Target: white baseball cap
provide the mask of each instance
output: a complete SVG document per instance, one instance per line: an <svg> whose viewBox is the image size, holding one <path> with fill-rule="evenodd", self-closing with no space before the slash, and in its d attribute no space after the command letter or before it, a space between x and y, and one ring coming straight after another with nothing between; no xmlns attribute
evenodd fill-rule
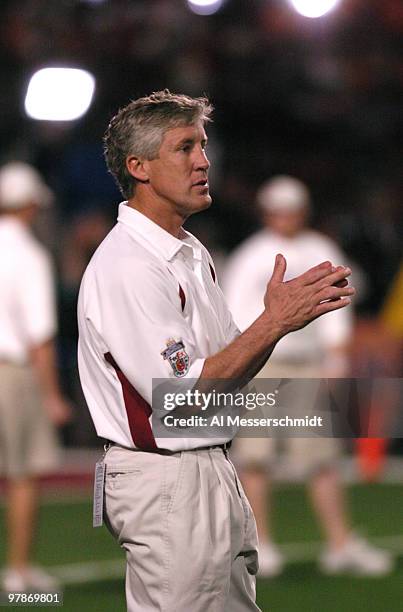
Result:
<svg viewBox="0 0 403 612"><path fill-rule="evenodd" d="M6 164L0 168L0 208L4 210L17 210L33 203L41 207L47 207L53 203L54 198L54 194L44 182L38 171L28 164L18 161L14 161Z"/></svg>
<svg viewBox="0 0 403 612"><path fill-rule="evenodd" d="M257 202L264 211L273 212L295 212L308 207L310 203L310 196L308 188L299 180L293 177L285 175L279 175L265 182L258 191L257 196Z"/></svg>

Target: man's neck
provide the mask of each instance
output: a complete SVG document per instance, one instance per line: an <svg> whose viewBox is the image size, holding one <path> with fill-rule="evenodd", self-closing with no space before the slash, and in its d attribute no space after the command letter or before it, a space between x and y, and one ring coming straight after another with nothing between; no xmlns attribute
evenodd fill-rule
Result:
<svg viewBox="0 0 403 612"><path fill-rule="evenodd" d="M146 200L137 194L128 200L128 205L141 213L172 235L177 238L181 238L183 233L182 226L186 219L183 216L169 208L169 206L158 200L151 201L148 199Z"/></svg>

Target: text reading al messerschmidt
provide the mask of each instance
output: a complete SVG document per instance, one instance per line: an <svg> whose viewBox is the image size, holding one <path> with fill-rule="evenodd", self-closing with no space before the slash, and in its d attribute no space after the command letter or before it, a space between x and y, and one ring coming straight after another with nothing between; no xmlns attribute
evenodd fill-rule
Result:
<svg viewBox="0 0 403 612"><path fill-rule="evenodd" d="M210 418L193 415L185 418L175 417L172 415L167 415L163 420L165 425L169 427L235 427L291 427L298 427L302 428L323 427L323 417L317 416L307 416L300 418L294 418L287 415L280 418L253 418L241 417L238 415L216 415Z"/></svg>

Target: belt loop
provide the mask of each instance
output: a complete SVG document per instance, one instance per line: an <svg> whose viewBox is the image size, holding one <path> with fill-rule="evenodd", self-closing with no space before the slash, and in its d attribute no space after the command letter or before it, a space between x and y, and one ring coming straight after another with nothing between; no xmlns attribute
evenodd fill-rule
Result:
<svg viewBox="0 0 403 612"><path fill-rule="evenodd" d="M114 443L110 441L106 440L103 446L104 452L105 454L114 444Z"/></svg>

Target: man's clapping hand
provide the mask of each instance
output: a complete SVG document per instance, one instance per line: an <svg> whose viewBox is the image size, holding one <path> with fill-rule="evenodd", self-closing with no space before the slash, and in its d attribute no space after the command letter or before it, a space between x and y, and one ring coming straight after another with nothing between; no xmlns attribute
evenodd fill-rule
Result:
<svg viewBox="0 0 403 612"><path fill-rule="evenodd" d="M350 296L354 295L355 288L348 286L347 277L352 273L348 267L340 266L335 267L329 262L324 262L310 269L303 274L289 281L283 281L286 269L286 261L283 255L277 254L272 276L268 284L264 300L265 311L270 318L271 323L277 327L282 335L301 328L318 317L329 312L345 307L350 303Z"/></svg>

